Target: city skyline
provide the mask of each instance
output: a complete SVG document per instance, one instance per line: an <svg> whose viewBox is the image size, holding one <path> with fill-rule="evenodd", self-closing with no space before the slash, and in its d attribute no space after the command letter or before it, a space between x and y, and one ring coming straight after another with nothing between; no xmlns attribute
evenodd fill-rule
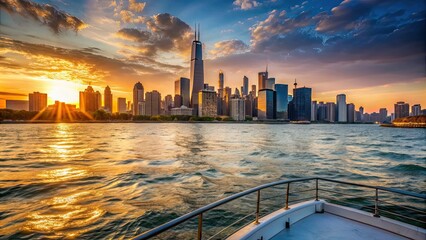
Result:
<svg viewBox="0 0 426 240"><path fill-rule="evenodd" d="M343 93L357 106L363 106L366 112L376 111L380 108L386 108L393 113L393 103L400 101L426 106L424 95L426 88L424 61L424 3L400 1L389 3L354 1L330 1L326 3L286 1L250 1L218 2L217 6L198 3L193 5L194 9L211 9L211 15L224 16L219 21L197 11L178 11L189 6L181 3L171 3L169 7L161 1L113 1L106 5L95 5L95 2L75 1L67 5L59 1L6 1L1 7L1 41L4 48L1 56L0 99L26 99L29 92L36 91L48 94L49 105L56 100L78 105L79 91L83 91L90 83L95 91L103 92L108 84L112 90L115 104L118 98L132 99L132 87L138 81L142 82L147 91L157 90L164 96L174 93L174 82L181 77L190 78L190 46L195 36L193 23L200 23L201 39L203 43L204 63L204 82L216 87L220 69L224 72L225 85L233 89L242 85L243 77L248 76L249 86L257 84L259 70L268 66L276 84L291 84L295 77L303 85L313 89L312 100L332 102L338 94ZM31 17L31 10L46 9L46 2L61 13L57 20ZM23 3L29 3L33 8L23 9ZM60 22L61 17L68 16L67 21ZM78 8L81 4L87 7L82 10ZM321 45L314 36L322 39ZM379 46L376 40L382 40ZM97 8L96 14L90 15Z"/></svg>

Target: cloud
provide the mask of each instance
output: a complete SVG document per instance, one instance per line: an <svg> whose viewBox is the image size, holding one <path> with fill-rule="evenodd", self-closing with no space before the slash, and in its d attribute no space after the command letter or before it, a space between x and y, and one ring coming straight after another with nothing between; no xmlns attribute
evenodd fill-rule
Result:
<svg viewBox="0 0 426 240"><path fill-rule="evenodd" d="M83 21L78 18L60 10L59 10L52 6L47 4L40 4L33 2L29 0L0 0L0 8L6 11L11 14L17 14L27 18L31 18L49 27L53 32L57 34L64 30L69 30L78 31L88 26Z"/></svg>
<svg viewBox="0 0 426 240"><path fill-rule="evenodd" d="M224 40L226 41L221 41L214 44L214 49L209 52L209 53L215 57L221 57L234 54L238 54L246 52L249 50L249 46L242 41L240 40Z"/></svg>
<svg viewBox="0 0 426 240"><path fill-rule="evenodd" d="M27 94L16 93L8 92L0 92L0 95L5 96L27 96Z"/></svg>
<svg viewBox="0 0 426 240"><path fill-rule="evenodd" d="M121 10L119 16L120 14L121 21L125 23L143 23L145 20L146 19L142 16L136 16L135 18L135 14L133 12L126 10Z"/></svg>
<svg viewBox="0 0 426 240"><path fill-rule="evenodd" d="M260 6L260 3L258 1L254 0L235 0L233 3L233 5L237 6L241 9L244 10L248 10Z"/></svg>
<svg viewBox="0 0 426 240"><path fill-rule="evenodd" d="M137 12L142 12L145 7L146 3L144 2L138 2L135 0L129 0L129 10Z"/></svg>
<svg viewBox="0 0 426 240"><path fill-rule="evenodd" d="M117 37L127 41L127 48L134 50L138 50L142 53L148 56L156 55L159 51L166 52L173 52L184 55L187 57L194 34L190 26L178 18L167 13L161 13L146 19L145 22L147 30L141 30L134 28L124 28L119 30L116 35Z"/></svg>

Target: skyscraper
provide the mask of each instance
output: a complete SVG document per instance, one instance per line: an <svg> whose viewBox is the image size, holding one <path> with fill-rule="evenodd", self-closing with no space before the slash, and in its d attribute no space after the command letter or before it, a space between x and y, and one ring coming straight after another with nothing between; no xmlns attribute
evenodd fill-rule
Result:
<svg viewBox="0 0 426 240"><path fill-rule="evenodd" d="M108 112L112 113L113 109L113 96L111 92L111 90L109 86L107 86L104 91L104 109Z"/></svg>
<svg viewBox="0 0 426 240"><path fill-rule="evenodd" d="M395 119L409 116L409 104L401 101L402 102L397 102L394 106Z"/></svg>
<svg viewBox="0 0 426 240"><path fill-rule="evenodd" d="M276 119L276 110L277 102L276 93L274 90L268 89L261 89L263 90L259 90L258 95L259 93L258 99L257 112L257 116L259 120L263 120Z"/></svg>
<svg viewBox="0 0 426 240"><path fill-rule="evenodd" d="M204 81L204 72L202 54L202 44L200 41L200 32L198 28L198 37L197 34L197 29L195 29L195 38L192 43L191 56L190 79L192 83L191 107L196 111L198 111L198 99L199 91L203 89Z"/></svg>
<svg viewBox="0 0 426 240"><path fill-rule="evenodd" d="M326 118L325 120L329 122L335 122L336 116L336 104L332 102L327 102L326 105Z"/></svg>
<svg viewBox="0 0 426 240"><path fill-rule="evenodd" d="M199 92L198 107L199 107L198 112L198 116L201 117L216 117L217 115L217 96L216 92L208 90L203 90Z"/></svg>
<svg viewBox="0 0 426 240"><path fill-rule="evenodd" d="M266 81L265 88L274 90L275 80L275 78L268 78Z"/></svg>
<svg viewBox="0 0 426 240"><path fill-rule="evenodd" d="M143 114L139 111L139 103L144 101L144 89L143 85L139 82L135 84L133 90L133 115L139 115Z"/></svg>
<svg viewBox="0 0 426 240"><path fill-rule="evenodd" d="M243 96L247 96L249 91L248 86L249 88L249 81L248 77L244 76L243 79L243 89L242 94Z"/></svg>
<svg viewBox="0 0 426 240"><path fill-rule="evenodd" d="M80 109L83 112L94 112L101 108L101 95L99 91L95 92L93 88L89 85L85 90L84 92L80 91L79 99Z"/></svg>
<svg viewBox="0 0 426 240"><path fill-rule="evenodd" d="M312 101L311 108L311 120L309 121L316 122L318 120L317 117L318 105L317 101Z"/></svg>
<svg viewBox="0 0 426 240"><path fill-rule="evenodd" d="M326 120L327 112L327 105L323 103L325 102L320 102L318 103L317 116L317 121L322 122L324 122Z"/></svg>
<svg viewBox="0 0 426 240"><path fill-rule="evenodd" d="M117 98L117 101L118 113L126 113L127 111L126 106L127 108L126 103L126 98Z"/></svg>
<svg viewBox="0 0 426 240"><path fill-rule="evenodd" d="M47 94L45 93L35 92L29 94L29 111L40 111L46 108L47 106Z"/></svg>
<svg viewBox="0 0 426 240"><path fill-rule="evenodd" d="M175 81L175 97L178 96L181 98L180 101L180 106L176 105L174 106L179 107L182 105L189 107L190 105L190 80L187 78L181 77L181 78Z"/></svg>
<svg viewBox="0 0 426 240"><path fill-rule="evenodd" d="M158 91L154 90L152 92L148 92L146 93L145 110L145 115L151 116L160 115L161 109L161 95Z"/></svg>
<svg viewBox="0 0 426 240"><path fill-rule="evenodd" d="M218 90L219 98L223 98L224 81L224 74L221 69L219 73L218 84Z"/></svg>
<svg viewBox="0 0 426 240"><path fill-rule="evenodd" d="M411 109L411 116L417 116L421 115L421 105L419 104L414 104Z"/></svg>
<svg viewBox="0 0 426 240"><path fill-rule="evenodd" d="M388 113L386 108L380 108L379 111L379 122L383 123L384 122L387 120L387 115Z"/></svg>
<svg viewBox="0 0 426 240"><path fill-rule="evenodd" d="M166 114L169 115L172 108L173 108L173 104L174 104L172 95L166 95L164 101L165 104L164 109Z"/></svg>
<svg viewBox="0 0 426 240"><path fill-rule="evenodd" d="M258 91L259 91L266 88L266 82L268 78L268 74L267 70L264 72L259 72L258 75Z"/></svg>
<svg viewBox="0 0 426 240"><path fill-rule="evenodd" d="M347 110L346 99L346 95L344 94L340 94L336 96L337 114L337 121L340 122L347 122Z"/></svg>
<svg viewBox="0 0 426 240"><path fill-rule="evenodd" d="M233 120L238 121L244 121L245 119L245 100L236 96L230 100L230 116Z"/></svg>
<svg viewBox="0 0 426 240"><path fill-rule="evenodd" d="M276 97L277 107L276 105L277 113L276 115L277 119L288 119L288 85L284 84L275 84Z"/></svg>
<svg viewBox="0 0 426 240"><path fill-rule="evenodd" d="M310 88L303 87L301 88L297 88L293 89L292 111L290 115L290 120L295 121L310 121L311 119L311 107L312 89Z"/></svg>
<svg viewBox="0 0 426 240"><path fill-rule="evenodd" d="M355 121L355 105L353 103L349 103L348 105L347 103L347 122L350 123L354 123Z"/></svg>

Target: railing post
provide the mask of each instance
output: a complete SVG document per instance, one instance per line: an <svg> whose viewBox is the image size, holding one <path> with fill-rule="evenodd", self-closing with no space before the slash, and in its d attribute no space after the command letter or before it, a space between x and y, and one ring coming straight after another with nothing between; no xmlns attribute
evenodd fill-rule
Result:
<svg viewBox="0 0 426 240"><path fill-rule="evenodd" d="M375 193L375 206L374 213L374 217L380 217L379 212L379 208L378 204L379 200L378 193L378 188L374 189L376 190Z"/></svg>
<svg viewBox="0 0 426 240"><path fill-rule="evenodd" d="M198 216L198 228L197 239L200 240L202 239L202 227L203 217L202 215L204 214L200 213Z"/></svg>
<svg viewBox="0 0 426 240"><path fill-rule="evenodd" d="M286 198L285 206L285 210L288 210L289 208L289 195L290 183L291 182L287 183Z"/></svg>
<svg viewBox="0 0 426 240"><path fill-rule="evenodd" d="M259 224L260 207L260 190L258 190L257 193L257 198L256 213L256 217L255 224Z"/></svg>
<svg viewBox="0 0 426 240"><path fill-rule="evenodd" d="M316 180L316 196L315 201L319 201L318 196L318 188L319 190L318 185L318 177Z"/></svg>

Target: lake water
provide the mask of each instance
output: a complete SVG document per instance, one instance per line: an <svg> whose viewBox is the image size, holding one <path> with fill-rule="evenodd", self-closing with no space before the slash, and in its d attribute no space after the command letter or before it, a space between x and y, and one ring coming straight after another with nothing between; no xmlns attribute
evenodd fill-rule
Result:
<svg viewBox="0 0 426 240"><path fill-rule="evenodd" d="M385 186L426 193L426 129L411 129L383 128L376 125L333 125L313 124L309 125L227 124L143 123L77 124L0 124L0 238L50 238L54 239L73 238L83 239L128 238L206 204L251 187L278 180L300 177L319 176L368 184Z"/></svg>

